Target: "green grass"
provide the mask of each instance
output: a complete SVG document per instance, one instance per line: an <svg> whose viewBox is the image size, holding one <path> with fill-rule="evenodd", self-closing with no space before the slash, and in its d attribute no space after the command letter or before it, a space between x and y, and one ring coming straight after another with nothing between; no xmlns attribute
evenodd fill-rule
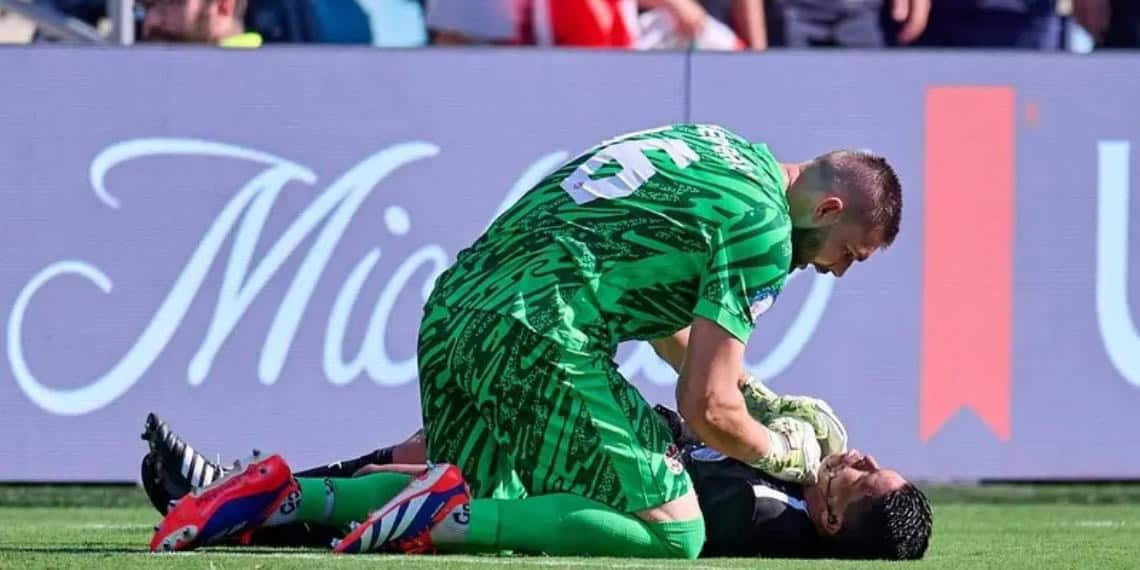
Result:
<svg viewBox="0 0 1140 570"><path fill-rule="evenodd" d="M380 564L400 568L572 568L615 567L633 569L667 567L704 568L879 568L889 564L737 559L701 560L691 563L671 561L525 557L458 557L332 556L321 550L224 548L174 555L150 555L144 550L158 516L146 504L140 490L124 488L0 487L0 568L194 568L373 568ZM1071 486L1027 487L962 487L929 489L935 504L935 534L926 560L908 566L927 568L1134 568L1140 565L1137 539L1140 535L1140 485L1105 487Z"/></svg>

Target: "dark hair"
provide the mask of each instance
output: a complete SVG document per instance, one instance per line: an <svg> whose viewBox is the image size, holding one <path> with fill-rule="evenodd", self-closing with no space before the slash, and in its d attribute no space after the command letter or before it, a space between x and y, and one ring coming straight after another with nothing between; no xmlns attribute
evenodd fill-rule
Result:
<svg viewBox="0 0 1140 570"><path fill-rule="evenodd" d="M248 0L234 0L234 18L240 20L244 18L248 8ZM141 0L140 5L144 8L149 8L155 5L171 2L169 0ZM214 2L217 0L206 0L206 5Z"/></svg>
<svg viewBox="0 0 1140 570"><path fill-rule="evenodd" d="M828 179L851 192L860 203L859 211L870 228L881 228L883 235L883 247L891 245L898 234L901 221L902 199L901 184L894 170L884 157L860 151L835 151L822 156L819 160Z"/></svg>
<svg viewBox="0 0 1140 570"><path fill-rule="evenodd" d="M846 558L909 560L921 559L927 550L932 532L932 511L926 496L912 484L908 483L900 488L878 497L870 498L850 506L845 514L846 521L843 528L836 536L834 556Z"/></svg>

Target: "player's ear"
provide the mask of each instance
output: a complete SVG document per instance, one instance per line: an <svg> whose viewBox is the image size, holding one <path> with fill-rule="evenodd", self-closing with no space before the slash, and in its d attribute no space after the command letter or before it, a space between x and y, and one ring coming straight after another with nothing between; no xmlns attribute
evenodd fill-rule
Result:
<svg viewBox="0 0 1140 570"><path fill-rule="evenodd" d="M843 200L837 196L827 196L818 203L814 212L814 216L817 227L824 227L829 226L837 222L845 207Z"/></svg>

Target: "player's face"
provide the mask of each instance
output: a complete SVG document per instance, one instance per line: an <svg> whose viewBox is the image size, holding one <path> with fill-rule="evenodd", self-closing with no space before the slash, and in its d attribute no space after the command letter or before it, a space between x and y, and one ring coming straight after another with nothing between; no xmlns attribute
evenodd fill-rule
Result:
<svg viewBox="0 0 1140 570"><path fill-rule="evenodd" d="M815 509L820 520L820 526L833 532L842 526L843 515L850 505L870 497L877 497L898 489L906 484L906 480L896 471L882 468L873 456L863 454L855 449L844 453L830 455L823 461L818 488L824 493L824 504ZM829 525L827 521L833 514L838 521Z"/></svg>
<svg viewBox="0 0 1140 570"><path fill-rule="evenodd" d="M860 224L855 222L840 221L829 226L810 229L793 229L792 241L793 245L792 260L792 269L803 269L810 265L815 268L817 272L842 277L855 262L865 260L875 252L881 243L880 232L875 231L869 232Z"/></svg>
<svg viewBox="0 0 1140 570"><path fill-rule="evenodd" d="M143 3L146 11L141 33L146 40L155 41L210 42L208 19L207 0L155 0Z"/></svg>

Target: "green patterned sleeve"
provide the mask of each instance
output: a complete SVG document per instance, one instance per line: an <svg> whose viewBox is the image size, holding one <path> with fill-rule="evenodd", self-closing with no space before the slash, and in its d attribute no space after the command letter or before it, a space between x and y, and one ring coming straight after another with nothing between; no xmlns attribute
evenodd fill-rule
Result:
<svg viewBox="0 0 1140 570"><path fill-rule="evenodd" d="M757 318L772 306L784 284L790 265L790 224L778 213L757 209L730 220L716 230L710 242L710 257L700 285L700 293L693 315L708 319L716 323L742 342L747 343Z"/></svg>

